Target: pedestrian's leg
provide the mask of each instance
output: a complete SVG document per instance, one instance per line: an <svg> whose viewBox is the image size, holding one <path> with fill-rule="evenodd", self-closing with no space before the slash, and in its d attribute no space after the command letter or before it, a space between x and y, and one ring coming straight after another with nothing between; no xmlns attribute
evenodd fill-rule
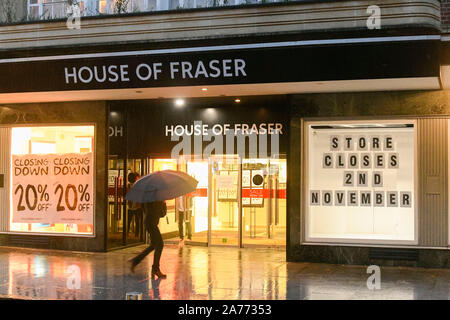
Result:
<svg viewBox="0 0 450 320"><path fill-rule="evenodd" d="M130 226L132 218L132 210L127 210L127 231L126 229L127 236L130 230Z"/></svg>
<svg viewBox="0 0 450 320"><path fill-rule="evenodd" d="M166 277L160 270L160 260L164 244L159 228L158 229L157 225L152 227L150 231L150 235L152 240L152 245L154 246L155 250L153 263L152 270L152 275L156 275L161 278L165 278Z"/></svg>
<svg viewBox="0 0 450 320"><path fill-rule="evenodd" d="M136 231L135 233L136 237L141 238L142 230L142 213L141 209L139 209L135 211L135 215Z"/></svg>
<svg viewBox="0 0 450 320"><path fill-rule="evenodd" d="M144 240L145 230L143 222L143 209L139 209L138 214L139 218L140 232L140 240L142 241Z"/></svg>
<svg viewBox="0 0 450 320"><path fill-rule="evenodd" d="M134 210L133 213L134 219L133 217L134 223L134 234L136 238L138 238L139 232L139 225L138 210Z"/></svg>
<svg viewBox="0 0 450 320"><path fill-rule="evenodd" d="M134 274L134 270L137 265L150 253L156 248L154 247L152 243L150 246L145 249L140 253L138 255L131 259L131 270Z"/></svg>
<svg viewBox="0 0 450 320"><path fill-rule="evenodd" d="M179 213L178 220L179 236L180 240L183 240L184 238L184 232L183 228L184 220L184 214L181 210Z"/></svg>
<svg viewBox="0 0 450 320"><path fill-rule="evenodd" d="M186 223L187 233L188 239L191 240L192 240L192 228L191 219L189 219Z"/></svg>

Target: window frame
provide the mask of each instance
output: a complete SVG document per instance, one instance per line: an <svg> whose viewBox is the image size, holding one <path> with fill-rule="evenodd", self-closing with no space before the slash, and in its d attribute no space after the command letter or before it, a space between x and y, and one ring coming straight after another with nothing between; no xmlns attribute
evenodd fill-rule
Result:
<svg viewBox="0 0 450 320"><path fill-rule="evenodd" d="M327 121L323 119L313 120L315 119L304 119L302 124L301 131L303 135L301 149L303 154L300 160L301 172L301 181L302 191L300 191L302 200L301 207L301 231L302 233L301 244L339 245L346 245L350 244L357 245L369 245L404 246L419 246L419 238L418 234L419 228L419 186L418 155L418 140L417 119L406 119L402 118L398 119L362 119L357 120L331 120ZM329 125L331 124L413 124L414 128L414 189L414 240L408 240L371 239L358 238L325 238L311 237L309 234L309 149L309 125Z"/></svg>
<svg viewBox="0 0 450 320"><path fill-rule="evenodd" d="M38 7L38 15L37 19L40 20L41 20L43 7L43 0L36 0L37 2L36 4L32 4L31 1L32 0L27 0L27 10L28 20L32 19L31 12L31 8L34 7ZM34 20L34 17L33 18Z"/></svg>
<svg viewBox="0 0 450 320"><path fill-rule="evenodd" d="M92 194L93 198L93 222L92 227L93 229L91 234L66 233L50 232L35 232L31 231L27 232L21 231L13 231L10 229L11 217L12 195L11 197L12 187L12 182L11 161L8 165L10 172L8 172L9 177L8 192L9 196L8 209L8 231L0 231L0 234L16 235L39 236L69 237L74 238L96 238L97 234L97 225L96 221L98 200L97 197L97 174L94 173L93 180L93 190ZM97 164L97 139L98 132L96 123L87 122L85 123L51 123L28 124L8 125L4 125L3 128L8 128L10 138L12 140L12 129L15 128L42 127L67 127L90 126L94 127L94 132L93 143L94 147L93 152L93 167L96 168ZM10 139L9 144L9 159L12 160L12 144Z"/></svg>

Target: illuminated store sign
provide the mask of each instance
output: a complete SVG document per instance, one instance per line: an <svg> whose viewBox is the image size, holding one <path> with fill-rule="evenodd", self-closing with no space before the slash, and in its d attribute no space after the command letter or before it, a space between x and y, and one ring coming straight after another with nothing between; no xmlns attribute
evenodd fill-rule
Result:
<svg viewBox="0 0 450 320"><path fill-rule="evenodd" d="M171 141L181 141L172 148L171 157L176 158L183 155L202 153L202 157L206 159L213 154L239 154L243 159L248 152L260 158L266 158L269 154L273 157L279 156L280 152L280 137L283 133L283 125L279 123L242 124L242 123L232 124L203 124L202 121L194 121L193 125L165 125L165 135L171 137ZM205 146L203 142L207 142Z"/></svg>
<svg viewBox="0 0 450 320"><path fill-rule="evenodd" d="M247 74L245 70L246 64L245 60L241 59L226 59L220 60L215 59L208 61L198 61L194 63L187 61L173 61L166 63L159 62L150 64L142 63L132 70L128 64L118 65L88 66L64 68L66 84L77 83L91 83L95 82L100 83L108 82L112 83L119 82L130 82L135 80L146 81L156 81L162 78L167 73L166 79L170 75L170 80L183 79L213 78L226 77L224 78L240 77L246 77Z"/></svg>
<svg viewBox="0 0 450 320"><path fill-rule="evenodd" d="M322 46L297 46L251 49L230 49L225 46L222 50L202 50L202 46L195 51L190 48L133 51L127 52L104 52L84 54L68 54L67 50L59 55L47 57L29 57L0 60L0 74L6 74L10 76L0 78L0 93L112 89L241 84L282 83L291 82L328 81L350 79L372 79L403 78L439 76L439 63L437 46L431 41L395 43L387 47L381 44L355 44L351 46L328 46L326 51ZM343 72L337 72L336 66L347 65ZM420 65L421 68L410 68L411 65Z"/></svg>
<svg viewBox="0 0 450 320"><path fill-rule="evenodd" d="M309 130L309 169L308 173L309 189L308 215L309 223L309 236L313 238L337 238L387 240L414 240L414 222L415 218L414 199L414 162L415 157L414 136L414 127L410 125L396 127L366 126L337 125L332 127L311 126Z"/></svg>
<svg viewBox="0 0 450 320"><path fill-rule="evenodd" d="M134 156L154 154L159 157L176 158L185 155L201 155L205 159L214 154L238 154L242 157L246 156L276 157L287 152L288 138L288 112L277 112L281 108L285 108L286 102L284 98L266 98L258 100L247 98L238 105L226 98L220 99L213 102L207 102L201 99L186 100L186 108L176 107L172 100L154 101L147 100L128 101L117 103L111 103L109 118L110 154L121 155L125 150L124 146L126 142L128 152Z"/></svg>
<svg viewBox="0 0 450 320"><path fill-rule="evenodd" d="M283 134L283 126L281 123L241 124L216 124L212 125L204 124L199 120L190 125L166 125L165 130L165 135L168 136L206 136L211 134L214 135L225 135L229 134L236 135L264 135Z"/></svg>
<svg viewBox="0 0 450 320"><path fill-rule="evenodd" d="M93 153L81 153L83 154L12 155L12 223L38 223L53 224L57 223L72 224L93 224L93 182L94 172Z"/></svg>

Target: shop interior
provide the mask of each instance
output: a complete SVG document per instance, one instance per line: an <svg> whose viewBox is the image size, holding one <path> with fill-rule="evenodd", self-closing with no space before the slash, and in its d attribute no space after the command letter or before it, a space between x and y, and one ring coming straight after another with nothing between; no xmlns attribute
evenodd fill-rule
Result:
<svg viewBox="0 0 450 320"><path fill-rule="evenodd" d="M179 170L187 173L199 181L197 190L180 199L166 201L168 210L166 217L162 218L159 226L166 243L178 243L180 239L180 230L182 225L184 243L190 245L217 245L241 247L258 246L275 246L284 247L286 243L286 159L240 159L236 156L215 156L201 161L188 157L177 159L147 158L143 159L128 159L125 169L123 159L110 157L109 164L108 248L111 248L148 241L142 226L142 216L134 214L130 215L123 196L126 192L124 185L124 171L138 173L141 177L149 173L164 170ZM185 208L184 215L180 216L180 206Z"/></svg>
<svg viewBox="0 0 450 320"><path fill-rule="evenodd" d="M33 154L37 155L50 154L77 154L90 153L94 152L94 142L95 126L33 126L31 127L15 127L11 129L11 155L29 155ZM47 234L63 234L94 235L94 228L93 224L53 223L13 223L12 214L10 214L9 227L8 231ZM38 193L45 190L37 189L35 196L42 197L45 192ZM14 206L10 205L11 211Z"/></svg>

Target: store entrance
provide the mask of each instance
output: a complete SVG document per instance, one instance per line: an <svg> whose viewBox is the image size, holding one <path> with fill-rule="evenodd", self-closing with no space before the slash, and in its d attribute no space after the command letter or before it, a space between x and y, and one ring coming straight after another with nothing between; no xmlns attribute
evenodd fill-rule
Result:
<svg viewBox="0 0 450 320"><path fill-rule="evenodd" d="M148 159L125 159L115 156L110 156L108 163L108 227L107 248L111 249L144 242L145 238L145 232L143 224L143 212L137 208L131 207L124 198L132 183L132 177L139 178L148 173L147 166Z"/></svg>
<svg viewBox="0 0 450 320"><path fill-rule="evenodd" d="M220 245L237 246L241 247L242 211L242 198L239 192L241 179L241 165L238 156L216 156L210 158L209 164L210 166L210 179L211 183L209 189L209 211L210 215L209 224L209 239L208 243L211 245Z"/></svg>
<svg viewBox="0 0 450 320"><path fill-rule="evenodd" d="M166 201L168 215L160 220L159 228L167 243L178 244L182 237L185 244L193 245L247 247L256 246L285 247L286 239L286 159L241 159L236 155L229 156L213 156L206 160L198 160L191 157L177 159L159 158L130 159L126 160L111 156L109 163L108 240L108 248L122 247L128 245L142 243L148 240L143 225L143 212L131 211L129 205L124 199L129 184L128 177L131 172L141 176L161 170L179 170L187 173L199 181L195 191L183 197Z"/></svg>
<svg viewBox="0 0 450 320"><path fill-rule="evenodd" d="M241 159L235 155L230 156L213 156L206 160L197 160L187 157L179 160L177 166L178 170L186 172L199 181L196 191L187 195L175 203L175 215L173 219L178 232L176 237L166 237L168 243L178 243L182 237L186 244L202 245L246 247L255 246L271 246L284 247L286 243L286 159ZM155 158L155 163L163 160ZM171 160L175 166L176 160ZM169 222L173 220L169 217Z"/></svg>

